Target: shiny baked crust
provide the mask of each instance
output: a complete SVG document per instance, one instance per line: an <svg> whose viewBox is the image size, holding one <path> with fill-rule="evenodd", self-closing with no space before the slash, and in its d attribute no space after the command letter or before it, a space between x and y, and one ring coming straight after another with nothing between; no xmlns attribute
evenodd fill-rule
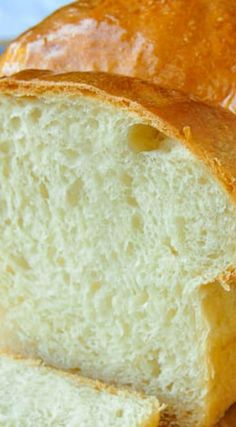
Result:
<svg viewBox="0 0 236 427"><path fill-rule="evenodd" d="M34 68L49 69L62 72L67 71L105 71L143 78L154 82L162 86L176 89L199 96L202 100L217 103L236 112L236 9L234 0L189 0L186 4L186 0L115 0L80 0L59 10L34 28L27 31L11 44L0 61L0 71L4 74L11 74L25 68Z"/></svg>
<svg viewBox="0 0 236 427"><path fill-rule="evenodd" d="M10 77L0 78L0 93L14 93L24 96L45 96L49 94L67 95L83 94L102 99L131 111L138 112L147 122L167 135L178 139L206 164L236 202L236 119L235 115L219 107L208 106L178 92L168 90L138 79L104 73L82 72L77 72L58 74L49 71L35 70L26 70Z"/></svg>

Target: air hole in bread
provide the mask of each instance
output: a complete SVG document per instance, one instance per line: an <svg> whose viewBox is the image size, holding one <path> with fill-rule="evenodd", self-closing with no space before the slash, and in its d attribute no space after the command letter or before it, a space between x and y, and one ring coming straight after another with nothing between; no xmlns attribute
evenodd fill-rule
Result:
<svg viewBox="0 0 236 427"><path fill-rule="evenodd" d="M129 188L132 185L133 179L128 173L123 173L122 177L121 175L121 180L124 185L125 183L125 186Z"/></svg>
<svg viewBox="0 0 236 427"><path fill-rule="evenodd" d="M82 186L83 185L81 179L78 177L70 187L67 192L67 201L71 207L76 207L78 203Z"/></svg>
<svg viewBox="0 0 236 427"><path fill-rule="evenodd" d="M123 411L124 413L123 409L118 409L116 412L116 417L119 418L123 416Z"/></svg>
<svg viewBox="0 0 236 427"><path fill-rule="evenodd" d="M152 375L157 376L160 374L160 367L157 361L158 360L153 360L149 362L149 363L151 369Z"/></svg>
<svg viewBox="0 0 236 427"><path fill-rule="evenodd" d="M172 307L174 308L169 308L166 312L166 317L167 323L172 321L172 319L176 316L177 312L176 308Z"/></svg>
<svg viewBox="0 0 236 427"><path fill-rule="evenodd" d="M23 221L22 217L19 217L17 220L17 224L19 227L20 228L24 227L23 226Z"/></svg>
<svg viewBox="0 0 236 427"><path fill-rule="evenodd" d="M160 144L166 137L159 131L153 127L149 125L141 124L135 124L129 128L128 135L128 142L129 146L133 151L138 152L158 150Z"/></svg>
<svg viewBox="0 0 236 427"><path fill-rule="evenodd" d="M90 287L90 288L92 292L92 293L96 293L100 290L102 285L101 283L97 281L98 282L93 282Z"/></svg>
<svg viewBox="0 0 236 427"><path fill-rule="evenodd" d="M10 161L9 157L5 157L5 158L1 160L2 168L3 172L3 176L4 178L8 178L10 174Z"/></svg>
<svg viewBox="0 0 236 427"><path fill-rule="evenodd" d="M63 266L65 265L65 259L62 257L58 257L57 261L58 265Z"/></svg>
<svg viewBox="0 0 236 427"><path fill-rule="evenodd" d="M126 199L128 204L129 205L134 207L138 207L138 203L135 197L129 196L128 195Z"/></svg>
<svg viewBox="0 0 236 427"><path fill-rule="evenodd" d="M68 159L70 162L70 164L76 163L76 161L78 161L79 156L79 152L76 150L72 149L68 149L66 150L65 150L63 154L65 155L66 159Z"/></svg>
<svg viewBox="0 0 236 427"><path fill-rule="evenodd" d="M135 230L139 231L143 231L143 221L140 215L138 214L134 214L132 218L132 225Z"/></svg>
<svg viewBox="0 0 236 427"><path fill-rule="evenodd" d="M65 272L63 272L63 277L64 283L69 284L70 282L70 277L69 273Z"/></svg>
<svg viewBox="0 0 236 427"><path fill-rule="evenodd" d="M208 181L207 181L206 177L202 177L204 176L200 177L198 181L199 183L199 185L203 186L207 185Z"/></svg>
<svg viewBox="0 0 236 427"><path fill-rule="evenodd" d="M15 272L11 266L7 265L6 270L6 271L12 275L16 274L15 273Z"/></svg>
<svg viewBox="0 0 236 427"><path fill-rule="evenodd" d="M33 108L30 113L29 116L30 121L31 119L32 124L33 124L37 123L40 119L42 114L40 110L41 109L35 108Z"/></svg>
<svg viewBox="0 0 236 427"><path fill-rule="evenodd" d="M41 195L44 199L48 199L49 196L47 188L45 184L43 183L41 183L39 188L40 190Z"/></svg>
<svg viewBox="0 0 236 427"><path fill-rule="evenodd" d="M17 116L13 116L10 121L12 128L12 129L16 131L19 130L19 129L21 125L21 119Z"/></svg>
<svg viewBox="0 0 236 427"><path fill-rule="evenodd" d="M0 144L0 155L1 153L8 154L10 150L10 144L7 142L2 142L4 143Z"/></svg>
<svg viewBox="0 0 236 427"><path fill-rule="evenodd" d="M91 130L95 130L99 128L99 121L95 119L89 118L91 119L87 120L86 124L89 129Z"/></svg>
<svg viewBox="0 0 236 427"><path fill-rule="evenodd" d="M169 392L171 392L173 389L174 385L175 384L171 383L166 386L166 387Z"/></svg>
<svg viewBox="0 0 236 427"><path fill-rule="evenodd" d="M129 255L133 255L134 251L135 251L135 247L133 243L134 242L128 242L127 248L126 249L126 253Z"/></svg>
<svg viewBox="0 0 236 427"><path fill-rule="evenodd" d="M20 267L21 269L26 270L30 268L29 264L28 263L24 257L20 255L18 256L12 256L11 258L13 262L14 265L18 268Z"/></svg>

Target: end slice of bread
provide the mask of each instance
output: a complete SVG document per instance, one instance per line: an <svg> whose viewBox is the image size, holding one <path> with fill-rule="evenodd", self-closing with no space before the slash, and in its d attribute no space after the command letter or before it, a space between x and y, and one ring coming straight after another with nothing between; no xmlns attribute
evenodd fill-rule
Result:
<svg viewBox="0 0 236 427"><path fill-rule="evenodd" d="M44 366L41 361L17 358L1 355L0 360L0 424L6 426L26 426L31 427L55 426L86 427L157 427L159 423L160 409L158 400L154 397L149 397L123 389L117 389L97 381L91 380Z"/></svg>

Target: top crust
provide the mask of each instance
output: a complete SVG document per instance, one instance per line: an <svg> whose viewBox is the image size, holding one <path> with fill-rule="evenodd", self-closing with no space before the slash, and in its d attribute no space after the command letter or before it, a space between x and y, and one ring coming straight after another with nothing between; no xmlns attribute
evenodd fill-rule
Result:
<svg viewBox="0 0 236 427"><path fill-rule="evenodd" d="M231 196L236 203L236 116L220 108L216 108L200 103L177 92L164 89L143 81L122 76L109 75L105 73L75 73L55 74L49 71L31 70L21 72L11 77L0 79L0 93L18 96L34 96L38 97L59 96L64 97L87 96L110 103L131 113L138 113L143 120L168 136L176 138L180 141L196 156L205 163Z"/></svg>
<svg viewBox="0 0 236 427"><path fill-rule="evenodd" d="M152 81L160 85L196 95L203 100L222 105L236 112L236 81L235 77L236 27L236 13L235 0L189 0L186 7L186 0L115 0L82 0L60 9L37 26L27 31L11 44L0 61L0 72L7 75L28 68L50 69L58 72L73 71L105 71L137 77Z"/></svg>

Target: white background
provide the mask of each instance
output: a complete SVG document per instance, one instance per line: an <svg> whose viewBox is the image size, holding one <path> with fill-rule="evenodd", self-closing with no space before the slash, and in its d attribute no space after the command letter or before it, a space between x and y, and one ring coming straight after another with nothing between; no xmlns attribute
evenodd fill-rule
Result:
<svg viewBox="0 0 236 427"><path fill-rule="evenodd" d="M73 0L70 1L66 0L0 0L0 40L8 40L14 37L39 21L59 7L72 2Z"/></svg>

